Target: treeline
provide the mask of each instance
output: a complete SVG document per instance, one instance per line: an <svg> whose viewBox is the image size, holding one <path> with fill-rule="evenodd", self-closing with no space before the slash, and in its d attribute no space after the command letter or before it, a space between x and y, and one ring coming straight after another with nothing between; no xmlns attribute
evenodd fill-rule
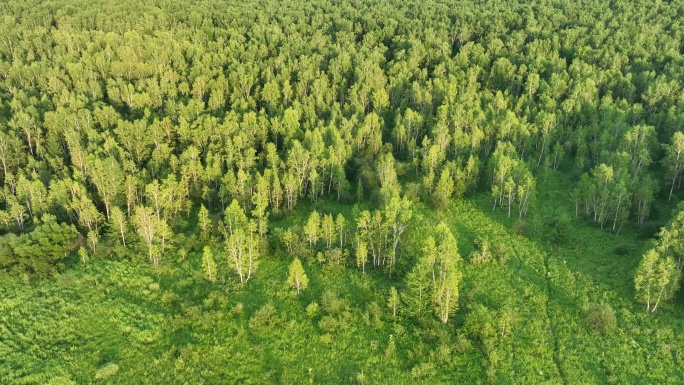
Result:
<svg viewBox="0 0 684 385"><path fill-rule="evenodd" d="M269 218L290 214L302 200L330 199L348 203L369 198L377 206L384 230L375 230L373 213L366 227L360 227L356 245L393 267L398 241L392 203L422 199L442 208L448 200L482 189L490 190L493 205L523 217L532 206L539 177L560 168L582 176L574 196L578 211L617 231L629 220L643 224L661 187L669 188L670 196L681 187L681 125L684 120L680 67L681 4L549 4L495 3L473 6L458 1L391 4L319 2L251 2L236 4L192 1L190 12L171 0L148 5L68 0L58 2L3 2L0 53L0 155L1 173L0 224L4 233L25 234L54 222L75 226L82 236L73 238L73 248L84 247L92 255L105 241L121 255L134 255L142 248L155 265L169 248L180 249L193 212L201 206L223 224L245 217L248 224L225 233L231 250L256 250L255 237L261 240L269 234ZM649 165L665 164L666 177L657 177ZM19 258L2 264L16 267Z"/></svg>

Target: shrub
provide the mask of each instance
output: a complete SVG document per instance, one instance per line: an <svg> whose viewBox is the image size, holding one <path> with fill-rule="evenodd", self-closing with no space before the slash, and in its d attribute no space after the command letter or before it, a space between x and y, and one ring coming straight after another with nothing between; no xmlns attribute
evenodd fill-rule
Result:
<svg viewBox="0 0 684 385"><path fill-rule="evenodd" d="M255 312L254 316L250 320L250 326L253 328L265 327L269 328L278 324L284 322L284 318L278 314L278 312L274 305L270 302L269 302L261 308Z"/></svg>
<svg viewBox="0 0 684 385"><path fill-rule="evenodd" d="M455 351L461 354L462 354L471 349L472 345L470 341L462 334L459 333L456 338L455 342L453 346Z"/></svg>
<svg viewBox="0 0 684 385"><path fill-rule="evenodd" d="M337 320L333 317L329 316L325 316L323 317L322 317L318 324L319 328L323 331L327 333L331 333L336 331L337 330L339 326Z"/></svg>
<svg viewBox="0 0 684 385"><path fill-rule="evenodd" d="M319 311L319 307L318 303L314 302L311 302L306 308L306 313L308 318L313 319L318 316Z"/></svg>
<svg viewBox="0 0 684 385"><path fill-rule="evenodd" d="M609 334L616 326L616 318L615 313L611 306L602 302L601 304L590 304L586 306L584 310L587 322L588 325L595 330L603 334Z"/></svg>
<svg viewBox="0 0 684 385"><path fill-rule="evenodd" d="M99 380L100 379L105 379L110 377L117 373L119 369L119 365L112 363L108 363L98 370L95 375L95 378Z"/></svg>
<svg viewBox="0 0 684 385"><path fill-rule="evenodd" d="M412 368L411 372L411 376L415 379L429 378L434 375L436 371L433 363L428 362L424 362L417 365Z"/></svg>

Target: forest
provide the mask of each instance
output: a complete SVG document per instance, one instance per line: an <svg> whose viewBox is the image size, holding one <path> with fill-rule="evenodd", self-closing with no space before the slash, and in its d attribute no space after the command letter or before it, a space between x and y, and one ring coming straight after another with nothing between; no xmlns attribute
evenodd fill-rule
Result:
<svg viewBox="0 0 684 385"><path fill-rule="evenodd" d="M684 1L425 0L215 1L0 0L0 384L350 384L403 383L456 384L684 384L684 304L680 285L684 263Z"/></svg>

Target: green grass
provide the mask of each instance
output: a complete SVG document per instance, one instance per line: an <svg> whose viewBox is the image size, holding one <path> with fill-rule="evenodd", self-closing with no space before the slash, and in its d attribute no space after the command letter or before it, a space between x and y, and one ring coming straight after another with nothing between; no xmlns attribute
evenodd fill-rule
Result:
<svg viewBox="0 0 684 385"><path fill-rule="evenodd" d="M4 276L0 290L0 383L17 384L73 383L152 384L211 383L598 383L682 383L680 371L684 342L679 335L684 317L681 298L664 306L656 315L649 315L634 301L633 278L635 267L648 243L629 225L618 236L574 216L574 207L564 195L572 187L551 173L526 219L508 218L504 210L492 211L486 195L455 201L443 210L435 211L420 204L415 207L415 220L404 241L398 274L390 278L384 270L371 268L364 275L356 267L323 266L311 259L303 261L311 286L298 297L284 286L291 257L280 251L263 259L255 277L242 287L227 269L225 257L217 250L222 279L214 284L202 280L199 253L191 252L185 262L167 258L165 266L157 270L144 263L93 259L86 265L75 263L58 277L34 282ZM393 319L385 301L391 285L402 288L401 278L415 260L425 236L433 231L439 221L447 223L456 234L464 261L458 313L447 326L433 320ZM617 327L606 336L590 328L585 319L584 307L591 303L607 303L616 311ZM471 264L476 238L486 238L497 251L497 257L485 264ZM314 206L302 203L295 214L275 221L272 228L302 224ZM321 200L315 209L351 217L351 206ZM316 302L319 312L310 316L306 306Z"/></svg>

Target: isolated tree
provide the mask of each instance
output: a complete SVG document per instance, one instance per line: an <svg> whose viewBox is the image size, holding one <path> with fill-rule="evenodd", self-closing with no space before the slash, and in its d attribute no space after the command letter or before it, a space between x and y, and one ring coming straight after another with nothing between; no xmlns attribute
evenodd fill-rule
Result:
<svg viewBox="0 0 684 385"><path fill-rule="evenodd" d="M296 289L298 297L301 291L305 290L308 286L309 281L301 262L299 258L295 258L289 267L288 284L289 287Z"/></svg>

